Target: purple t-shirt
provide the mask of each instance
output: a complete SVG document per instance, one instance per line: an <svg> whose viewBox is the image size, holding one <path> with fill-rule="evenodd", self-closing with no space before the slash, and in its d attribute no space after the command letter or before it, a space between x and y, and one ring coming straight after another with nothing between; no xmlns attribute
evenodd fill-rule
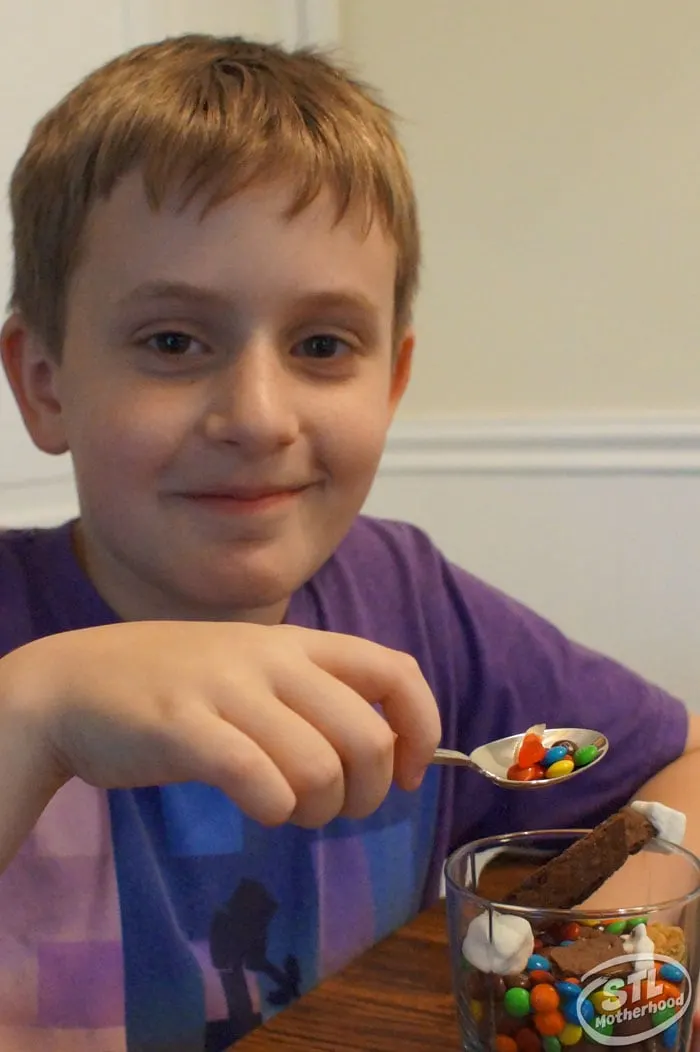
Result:
<svg viewBox="0 0 700 1052"><path fill-rule="evenodd" d="M336 820L321 830L265 829L250 821L219 793L197 783L106 793L74 780L54 798L20 853L0 879L0 1048L87 1052L217 1052L406 920L437 895L442 861L452 848L472 838L514 830L592 825L633 796L641 784L683 752L688 720L682 704L617 664L568 641L551 624L446 560L423 533L413 526L361 517L331 559L292 598L286 621L301 626L357 635L414 655L439 701L444 745L468 752L488 740L520 732L532 724L595 726L610 738L610 755L586 776L558 789L534 794L499 790L468 770L431 768L419 793L407 794L394 787L382 807L365 821ZM53 530L0 533L0 655L40 636L117 621L81 570L72 551L70 525Z"/></svg>

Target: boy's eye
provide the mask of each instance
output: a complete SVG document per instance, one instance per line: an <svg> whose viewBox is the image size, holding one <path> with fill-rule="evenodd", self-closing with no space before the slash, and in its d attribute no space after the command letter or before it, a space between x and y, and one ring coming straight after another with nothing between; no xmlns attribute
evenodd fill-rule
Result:
<svg viewBox="0 0 700 1052"><path fill-rule="evenodd" d="M174 357L181 357L190 352L202 349L202 344L191 336L185 333L174 331L165 331L154 334L146 341L148 345L163 355Z"/></svg>
<svg viewBox="0 0 700 1052"><path fill-rule="evenodd" d="M339 337L329 334L318 334L305 339L295 346L293 353L315 359L330 359L339 357L348 350L348 343Z"/></svg>

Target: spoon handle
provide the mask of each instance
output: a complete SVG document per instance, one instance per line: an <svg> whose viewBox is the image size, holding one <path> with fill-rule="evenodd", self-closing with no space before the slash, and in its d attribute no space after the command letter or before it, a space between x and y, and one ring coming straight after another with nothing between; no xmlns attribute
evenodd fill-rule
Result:
<svg viewBox="0 0 700 1052"><path fill-rule="evenodd" d="M459 751L442 748L437 748L434 753L432 763L442 765L467 767L481 771L481 768L465 754Z"/></svg>

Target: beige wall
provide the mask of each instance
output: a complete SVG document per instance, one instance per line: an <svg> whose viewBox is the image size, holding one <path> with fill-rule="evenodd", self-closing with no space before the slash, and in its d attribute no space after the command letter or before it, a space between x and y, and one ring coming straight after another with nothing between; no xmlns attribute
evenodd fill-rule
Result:
<svg viewBox="0 0 700 1052"><path fill-rule="evenodd" d="M415 175L423 219L426 266L417 315L420 354L403 415L469 412L597 411L700 411L700 1L692 0L341 0L343 53L404 118L403 137Z"/></svg>

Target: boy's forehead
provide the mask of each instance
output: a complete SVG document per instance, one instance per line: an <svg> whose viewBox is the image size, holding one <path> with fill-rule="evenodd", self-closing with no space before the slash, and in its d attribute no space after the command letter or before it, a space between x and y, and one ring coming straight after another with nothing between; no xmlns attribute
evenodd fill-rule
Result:
<svg viewBox="0 0 700 1052"><path fill-rule="evenodd" d="M157 208L150 205L140 173L132 173L121 181L110 196L93 206L86 228L75 283L105 274L113 294L122 296L133 287L145 284L188 282L216 287L255 278L269 285L282 279L301 285L308 281L331 292L334 286L354 288L378 306L392 309L397 257L396 245L377 218L368 226L356 208L338 219L337 203L329 189L323 191L300 212L289 218L289 208L294 199L294 186L279 182L253 186L211 206L205 193L185 204L174 193Z"/></svg>

